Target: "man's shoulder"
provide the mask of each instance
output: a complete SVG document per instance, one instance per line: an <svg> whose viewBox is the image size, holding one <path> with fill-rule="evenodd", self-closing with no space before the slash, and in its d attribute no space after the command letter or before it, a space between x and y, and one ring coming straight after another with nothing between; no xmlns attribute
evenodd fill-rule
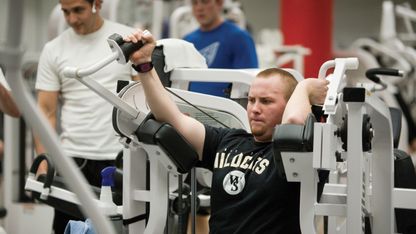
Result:
<svg viewBox="0 0 416 234"><path fill-rule="evenodd" d="M223 26L223 30L225 31L229 34L233 35L237 35L241 36L242 35L250 37L252 36L245 30L239 27L239 26L232 22L228 21L224 21Z"/></svg>
<svg viewBox="0 0 416 234"><path fill-rule="evenodd" d="M201 35L201 31L199 29L195 29L197 30L192 31L184 36L183 39L183 40L187 41L191 41L196 38L200 36Z"/></svg>
<svg viewBox="0 0 416 234"><path fill-rule="evenodd" d="M51 40L46 43L45 44L44 48L54 48L56 46L62 46L63 43L70 38L70 36L72 28L68 28L65 30L57 36Z"/></svg>

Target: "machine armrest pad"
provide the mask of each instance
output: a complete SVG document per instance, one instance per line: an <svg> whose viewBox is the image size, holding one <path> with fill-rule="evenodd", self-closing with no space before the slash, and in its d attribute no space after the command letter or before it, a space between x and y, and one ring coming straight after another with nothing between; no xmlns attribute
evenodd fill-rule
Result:
<svg viewBox="0 0 416 234"><path fill-rule="evenodd" d="M186 173L190 171L197 163L199 158L197 153L193 147L189 143L174 127L167 123L159 122L153 119L151 114L149 114L149 118L146 119L136 131L136 134L140 142L157 145L163 150L177 167L179 173Z"/></svg>
<svg viewBox="0 0 416 234"><path fill-rule="evenodd" d="M300 152L313 152L313 138L314 130L313 126L316 121L316 119L313 114L309 114L306 121L305 125L292 124L288 124L276 125L274 130L272 143L273 147L273 150L285 151Z"/></svg>
<svg viewBox="0 0 416 234"><path fill-rule="evenodd" d="M278 174L281 178L285 178L285 171L281 155L281 152L313 152L313 146L314 124L316 122L316 118L313 114L309 114L306 121L305 125L292 124L288 124L276 125L273 133L272 146L273 157Z"/></svg>

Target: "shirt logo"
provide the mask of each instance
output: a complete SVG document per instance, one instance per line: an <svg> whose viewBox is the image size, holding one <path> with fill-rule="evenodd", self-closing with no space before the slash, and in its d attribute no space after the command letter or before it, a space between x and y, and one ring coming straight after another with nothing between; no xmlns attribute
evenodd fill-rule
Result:
<svg viewBox="0 0 416 234"><path fill-rule="evenodd" d="M240 171L236 170L229 172L225 177L223 181L223 187L226 192L231 195L236 195L240 193L241 193L244 188L245 184L245 180L244 173Z"/></svg>
<svg viewBox="0 0 416 234"><path fill-rule="evenodd" d="M207 65L209 68L212 64L216 56L216 54L218 50L220 43L221 42L216 42L204 48L199 51L205 58L207 63Z"/></svg>

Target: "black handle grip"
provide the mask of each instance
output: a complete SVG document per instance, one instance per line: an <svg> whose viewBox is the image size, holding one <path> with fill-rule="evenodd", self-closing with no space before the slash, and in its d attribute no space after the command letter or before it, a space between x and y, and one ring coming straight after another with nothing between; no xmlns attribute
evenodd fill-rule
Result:
<svg viewBox="0 0 416 234"><path fill-rule="evenodd" d="M137 43L129 42L125 42L121 45L120 46L121 50L122 50L124 55L126 59L125 61L129 61L129 56L134 52L140 49L144 44L142 41L138 41Z"/></svg>
<svg viewBox="0 0 416 234"><path fill-rule="evenodd" d="M36 174L38 168L40 164L43 160L46 160L48 165L46 178L45 179L43 188L50 188L54 175L55 169L52 160L48 154L46 153L42 153L35 158L30 169L30 173Z"/></svg>
<svg viewBox="0 0 416 234"><path fill-rule="evenodd" d="M399 70L395 69L381 68L375 68L367 70L366 75L366 77L376 83L380 83L380 78L375 75L384 75L397 76L401 77L403 76L403 72Z"/></svg>
<svg viewBox="0 0 416 234"><path fill-rule="evenodd" d="M125 62L129 61L129 57L131 54L132 53L140 49L144 44L142 41L138 41L137 43L129 42L124 42L123 37L120 35L115 33L109 37L109 39L114 40L120 47L125 57Z"/></svg>

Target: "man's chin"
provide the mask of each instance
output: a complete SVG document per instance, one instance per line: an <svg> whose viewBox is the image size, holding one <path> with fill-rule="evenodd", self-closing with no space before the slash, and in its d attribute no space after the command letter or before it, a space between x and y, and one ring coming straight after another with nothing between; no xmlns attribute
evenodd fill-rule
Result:
<svg viewBox="0 0 416 234"><path fill-rule="evenodd" d="M256 137L262 136L265 132L263 129L253 128L251 130L252 135Z"/></svg>
<svg viewBox="0 0 416 234"><path fill-rule="evenodd" d="M76 34L81 35L85 34L84 30L80 27L78 28L72 27L72 28Z"/></svg>

